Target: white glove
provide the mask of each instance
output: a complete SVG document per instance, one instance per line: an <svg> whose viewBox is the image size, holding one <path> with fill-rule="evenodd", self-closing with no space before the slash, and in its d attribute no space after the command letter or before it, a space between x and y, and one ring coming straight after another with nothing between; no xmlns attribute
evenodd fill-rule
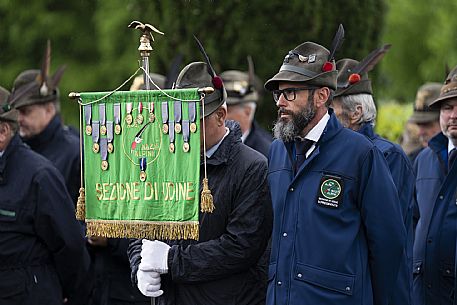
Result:
<svg viewBox="0 0 457 305"><path fill-rule="evenodd" d="M152 241L144 239L142 242L141 261L139 265L139 269L143 271L153 271L157 272L161 274L166 274L168 271L168 254L170 247L165 243L156 240Z"/></svg>
<svg viewBox="0 0 457 305"><path fill-rule="evenodd" d="M164 291L160 290L161 282L160 274L156 272L152 271L148 271L138 270L137 275L137 285L139 289L142 294L148 297L158 297L162 295Z"/></svg>

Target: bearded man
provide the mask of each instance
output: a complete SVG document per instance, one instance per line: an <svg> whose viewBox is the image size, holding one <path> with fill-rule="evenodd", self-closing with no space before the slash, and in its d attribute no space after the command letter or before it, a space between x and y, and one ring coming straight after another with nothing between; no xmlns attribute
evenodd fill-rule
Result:
<svg viewBox="0 0 457 305"><path fill-rule="evenodd" d="M274 127L275 140L270 148L268 177L274 212L274 218L267 298L267 304L336 304L340 305L355 304L377 305L388 304L395 286L401 256L405 245L406 231L401 217L399 199L386 162L381 152L364 136L341 126L329 105L337 85L337 73L332 55L326 48L312 42L305 42L287 54L278 73L265 84L266 89L272 91L277 106L279 117Z"/></svg>

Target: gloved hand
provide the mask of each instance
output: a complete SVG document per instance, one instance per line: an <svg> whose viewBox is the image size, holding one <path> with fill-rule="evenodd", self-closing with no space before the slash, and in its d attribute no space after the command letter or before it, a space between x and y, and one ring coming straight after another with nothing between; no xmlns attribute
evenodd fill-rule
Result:
<svg viewBox="0 0 457 305"><path fill-rule="evenodd" d="M139 269L137 273L137 285L139 289L142 294L148 297L158 297L164 293L160 290L161 282L160 274L158 272L150 271L144 271Z"/></svg>
<svg viewBox="0 0 457 305"><path fill-rule="evenodd" d="M161 274L166 274L168 271L168 254L170 247L165 243L156 240L152 241L143 239L142 243L141 260L139 267L140 270L145 271L153 271L157 272Z"/></svg>

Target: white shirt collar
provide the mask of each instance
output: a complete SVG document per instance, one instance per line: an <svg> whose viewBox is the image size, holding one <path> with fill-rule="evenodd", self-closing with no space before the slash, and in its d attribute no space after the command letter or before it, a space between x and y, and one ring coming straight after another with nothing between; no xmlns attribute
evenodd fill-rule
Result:
<svg viewBox="0 0 457 305"><path fill-rule="evenodd" d="M452 149L456 148L450 139L448 139L448 155Z"/></svg>
<svg viewBox="0 0 457 305"><path fill-rule="evenodd" d="M314 142L318 142L330 118L330 116L327 112L320 120L308 133L305 137L307 139L314 141Z"/></svg>
<svg viewBox="0 0 457 305"><path fill-rule="evenodd" d="M211 158L212 156L217 150L221 144L222 142L229 133L230 132L229 128L225 127L226 128L226 132L225 134L219 142L212 147L206 151L206 154L207 158Z"/></svg>
<svg viewBox="0 0 457 305"><path fill-rule="evenodd" d="M4 153L4 151L0 151L0 157L2 157Z"/></svg>

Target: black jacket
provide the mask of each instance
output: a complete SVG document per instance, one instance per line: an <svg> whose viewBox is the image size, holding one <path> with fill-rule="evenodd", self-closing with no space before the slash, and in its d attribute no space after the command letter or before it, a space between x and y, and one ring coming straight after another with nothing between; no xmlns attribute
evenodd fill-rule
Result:
<svg viewBox="0 0 457 305"><path fill-rule="evenodd" d="M50 122L48 125L40 134L28 139L24 139L24 142L30 146L32 150L40 154L52 162L64 178L65 184L72 200L72 201L75 206L79 194L80 182L80 156L79 139L67 126L63 126L61 120L57 114Z"/></svg>
<svg viewBox="0 0 457 305"><path fill-rule="evenodd" d="M0 304L62 304L63 296L70 296L75 293L75 288L82 276L87 270L89 263L89 257L84 244L84 236L81 227L75 217L73 204L65 188L62 176L48 160L30 150L16 134L9 144L0 160Z"/></svg>
<svg viewBox="0 0 457 305"><path fill-rule="evenodd" d="M212 214L200 214L200 233L198 241L171 241L168 259L169 273L162 277L162 287L165 296L159 298L159 304L176 305L258 304L263 304L265 300L264 270L258 267L258 260L264 252L272 230L272 206L266 179L267 171L267 161L261 154L241 143L241 134L238 123L227 121L230 132L212 157L207 160L207 167L209 186L214 198L215 209ZM129 246L129 255L132 271L132 280L136 282L136 274L141 258L141 240L136 240Z"/></svg>
<svg viewBox="0 0 457 305"><path fill-rule="evenodd" d="M268 157L269 149L272 142L272 135L266 131L255 121L253 121L250 132L243 143L261 153L266 157Z"/></svg>

